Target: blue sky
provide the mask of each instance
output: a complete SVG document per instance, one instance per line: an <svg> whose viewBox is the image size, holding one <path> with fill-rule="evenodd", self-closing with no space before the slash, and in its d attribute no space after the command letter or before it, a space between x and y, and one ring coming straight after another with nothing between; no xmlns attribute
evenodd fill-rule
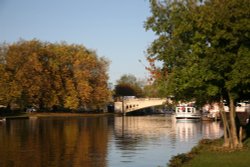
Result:
<svg viewBox="0 0 250 167"><path fill-rule="evenodd" d="M96 51L99 56L107 57L111 62L109 70L110 82L114 83L124 74L132 74L141 79L148 77L149 75L142 64L147 64L145 57L145 51L155 37L151 31L146 32L143 25L150 13L149 3L148 0L0 0L0 42L12 43L20 39L29 40L36 38L42 41L57 42L65 41L70 44L81 44L88 48ZM142 60L141 64L138 60Z"/></svg>

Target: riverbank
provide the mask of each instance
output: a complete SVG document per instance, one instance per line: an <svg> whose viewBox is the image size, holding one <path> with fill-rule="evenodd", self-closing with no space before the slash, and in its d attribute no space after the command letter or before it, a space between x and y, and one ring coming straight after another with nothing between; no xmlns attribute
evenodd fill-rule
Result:
<svg viewBox="0 0 250 167"><path fill-rule="evenodd" d="M245 167L250 165L250 157L249 159L250 151L250 138L248 138L248 139L244 141L244 147L241 149L232 151L224 148L222 147L223 139L212 140L206 139L201 140L198 145L193 148L190 152L185 154L185 153L174 156L170 161L168 165L170 167L215 167L220 166L233 167L237 166L238 167Z"/></svg>
<svg viewBox="0 0 250 167"><path fill-rule="evenodd" d="M25 113L19 113L7 114L1 115L1 117L0 118L5 119L21 119L39 117L90 117L107 116L111 116L115 114L111 113L73 113L57 112L51 113L53 112L37 112L29 113L23 112Z"/></svg>
<svg viewBox="0 0 250 167"><path fill-rule="evenodd" d="M109 116L114 114L112 113L52 113L48 112L46 113L32 113L28 114L29 116L34 117L92 117L105 116Z"/></svg>

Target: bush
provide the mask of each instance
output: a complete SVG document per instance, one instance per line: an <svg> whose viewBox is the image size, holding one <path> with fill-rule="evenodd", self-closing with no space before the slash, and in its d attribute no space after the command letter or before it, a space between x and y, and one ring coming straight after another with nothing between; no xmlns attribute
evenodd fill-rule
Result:
<svg viewBox="0 0 250 167"><path fill-rule="evenodd" d="M171 158L171 160L169 162L168 166L171 167L180 167L184 164L183 163L189 162L188 161L192 158L186 154L182 153L183 154L179 154Z"/></svg>

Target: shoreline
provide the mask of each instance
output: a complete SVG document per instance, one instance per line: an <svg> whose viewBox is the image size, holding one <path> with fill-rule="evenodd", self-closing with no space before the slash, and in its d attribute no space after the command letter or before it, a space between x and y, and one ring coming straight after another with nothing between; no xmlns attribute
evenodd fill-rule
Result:
<svg viewBox="0 0 250 167"><path fill-rule="evenodd" d="M32 117L93 117L106 116L110 116L115 114L111 113L59 113L61 112L55 113L46 112L44 113L29 113L28 115Z"/></svg>
<svg viewBox="0 0 250 167"><path fill-rule="evenodd" d="M21 113L10 115L4 115L0 116L0 120L18 119L22 119L37 118L54 117L97 117L108 116L112 116L116 114L112 113L68 113L58 112L54 113L50 112L34 112L32 113Z"/></svg>
<svg viewBox="0 0 250 167"><path fill-rule="evenodd" d="M172 157L167 164L168 167L201 167L199 166L206 167L223 166L232 167L245 167L249 165L250 163L250 158L248 158L250 154L250 138L245 139L243 143L243 147L244 148L240 149L231 150L222 146L223 142L223 141L222 137L218 139L204 139L200 140L198 144L192 148L189 152L185 153L178 154Z"/></svg>

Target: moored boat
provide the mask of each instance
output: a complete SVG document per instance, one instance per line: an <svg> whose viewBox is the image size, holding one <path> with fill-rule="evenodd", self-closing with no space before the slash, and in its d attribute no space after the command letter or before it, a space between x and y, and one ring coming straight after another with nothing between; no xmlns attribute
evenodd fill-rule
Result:
<svg viewBox="0 0 250 167"><path fill-rule="evenodd" d="M198 111L195 107L191 106L183 105L179 105L181 106L177 106L176 109L176 113L175 115L176 119L199 119L201 118L201 114L200 111Z"/></svg>
<svg viewBox="0 0 250 167"><path fill-rule="evenodd" d="M220 114L218 113L211 113L207 112L209 113L205 112L207 113L203 113L201 118L203 122L204 121L216 121L220 120Z"/></svg>

